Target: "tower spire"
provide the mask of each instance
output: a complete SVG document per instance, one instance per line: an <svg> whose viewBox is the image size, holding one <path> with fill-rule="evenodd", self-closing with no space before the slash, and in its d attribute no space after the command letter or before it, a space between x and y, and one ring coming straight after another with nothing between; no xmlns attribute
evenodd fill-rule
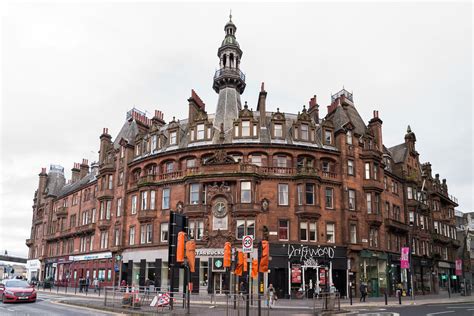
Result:
<svg viewBox="0 0 474 316"><path fill-rule="evenodd" d="M229 20L231 23L232 21L232 9L230 9Z"/></svg>

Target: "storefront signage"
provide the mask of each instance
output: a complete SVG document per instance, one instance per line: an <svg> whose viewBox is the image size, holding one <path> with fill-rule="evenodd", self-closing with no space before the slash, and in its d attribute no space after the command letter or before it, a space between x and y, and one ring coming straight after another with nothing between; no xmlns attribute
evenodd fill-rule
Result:
<svg viewBox="0 0 474 316"><path fill-rule="evenodd" d="M402 247L401 254L401 258L400 260L401 264L401 268L404 269L408 269L409 267L409 247Z"/></svg>
<svg viewBox="0 0 474 316"><path fill-rule="evenodd" d="M110 252L106 252L104 253L90 254L86 255L70 256L69 259L73 261L84 261L89 260L104 259L108 259L112 258L112 253Z"/></svg>
<svg viewBox="0 0 474 316"><path fill-rule="evenodd" d="M224 250L220 248L200 248L196 249L195 253L197 257L223 257L224 255ZM235 249L233 247L232 251L233 255L235 253Z"/></svg>
<svg viewBox="0 0 474 316"><path fill-rule="evenodd" d="M41 264L39 260L35 259L36 260L28 260L26 265L27 269L32 270L36 270L40 269Z"/></svg>
<svg viewBox="0 0 474 316"><path fill-rule="evenodd" d="M291 274L292 283L301 283L301 274L300 265L292 265Z"/></svg>
<svg viewBox="0 0 474 316"><path fill-rule="evenodd" d="M455 272L456 276L461 276L462 274L462 260L460 259L456 259L455 264Z"/></svg>
<svg viewBox="0 0 474 316"><path fill-rule="evenodd" d="M308 246L300 245L299 247L291 245L288 245L288 259L291 259L293 257L299 257L300 261L304 261L316 257L322 257L331 259L334 258L334 247L323 247L311 248Z"/></svg>

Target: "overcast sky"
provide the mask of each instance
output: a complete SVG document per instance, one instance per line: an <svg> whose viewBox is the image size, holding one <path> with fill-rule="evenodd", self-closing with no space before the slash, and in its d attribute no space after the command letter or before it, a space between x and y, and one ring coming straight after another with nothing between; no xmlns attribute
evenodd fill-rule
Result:
<svg viewBox="0 0 474 316"><path fill-rule="evenodd" d="M267 109L296 113L316 93L324 116L332 94L344 87L353 92L356 106L365 121L371 119L373 109L379 110L383 125L383 141L389 147L403 142L408 123L416 134L421 162L432 162L433 172L447 179L450 193L458 197L461 211L473 211L472 42L472 8L470 3L446 4L372 3L237 4L97 3L75 4L9 4L2 22L2 74L0 206L0 249L26 256L25 238L29 238L32 215L32 201L40 170L52 163L64 166L69 179L73 164L85 158L96 161L100 134L106 126L114 138L125 120L125 113L134 106L152 113L156 109L163 110L167 122L173 117L186 118L190 91L194 88L206 104L206 111L214 113L218 95L212 90L212 78L218 63L217 50L224 37L223 29L231 8L237 31L236 35L243 52L241 67L246 76L247 87L241 99L255 109L260 83L264 80L267 93Z"/></svg>

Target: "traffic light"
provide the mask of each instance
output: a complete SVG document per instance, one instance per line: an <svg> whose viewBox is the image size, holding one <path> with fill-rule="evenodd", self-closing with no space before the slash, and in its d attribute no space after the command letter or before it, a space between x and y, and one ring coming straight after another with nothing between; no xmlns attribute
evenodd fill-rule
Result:
<svg viewBox="0 0 474 316"><path fill-rule="evenodd" d="M253 259L252 262L251 276L253 279L257 279L258 273L258 259Z"/></svg>
<svg viewBox="0 0 474 316"><path fill-rule="evenodd" d="M185 247L185 233L183 232L179 232L178 235L177 241L177 245L176 262L181 263L185 262L184 261Z"/></svg>
<svg viewBox="0 0 474 316"><path fill-rule="evenodd" d="M238 258L235 270L235 274L239 276L242 276L244 260L244 254L240 251L238 251Z"/></svg>
<svg viewBox="0 0 474 316"><path fill-rule="evenodd" d="M232 258L231 257L232 253L231 244L230 242L226 242L224 248L224 262L223 264L224 268L228 268L231 267Z"/></svg>
<svg viewBox="0 0 474 316"><path fill-rule="evenodd" d="M260 263L260 272L264 272L262 273L268 272L269 258L269 245L268 241L264 240L262 240L262 253Z"/></svg>
<svg viewBox="0 0 474 316"><path fill-rule="evenodd" d="M186 242L186 256L188 260L188 262L189 268L191 272L195 272L195 253L196 245L194 240L190 240Z"/></svg>

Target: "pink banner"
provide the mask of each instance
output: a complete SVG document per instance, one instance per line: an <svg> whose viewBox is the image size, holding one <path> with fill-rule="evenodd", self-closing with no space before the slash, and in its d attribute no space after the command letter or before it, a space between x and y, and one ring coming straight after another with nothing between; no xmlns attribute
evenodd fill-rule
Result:
<svg viewBox="0 0 474 316"><path fill-rule="evenodd" d="M401 258L400 260L401 264L401 268L404 269L409 269L409 247L402 247L401 252Z"/></svg>
<svg viewBox="0 0 474 316"><path fill-rule="evenodd" d="M461 276L462 274L462 260L460 259L456 259L455 264L455 269L456 267L455 273L457 276Z"/></svg>

